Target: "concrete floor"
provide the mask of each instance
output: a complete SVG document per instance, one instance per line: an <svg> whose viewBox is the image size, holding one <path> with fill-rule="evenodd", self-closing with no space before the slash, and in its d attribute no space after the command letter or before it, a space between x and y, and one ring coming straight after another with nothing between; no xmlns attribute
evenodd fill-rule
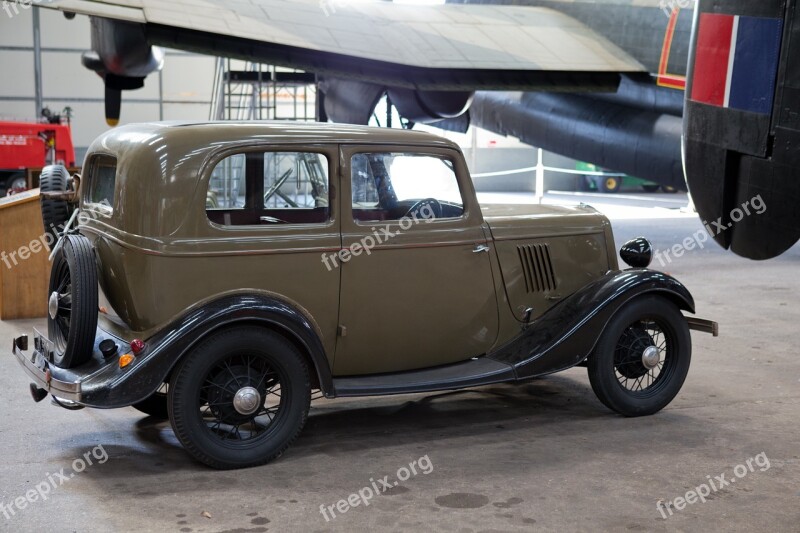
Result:
<svg viewBox="0 0 800 533"><path fill-rule="evenodd" d="M30 399L24 375L8 353L0 359L0 400L7 409L0 426L3 460L0 464L0 502L6 506L63 468L68 477L74 461L101 444L109 459L84 470L7 520L0 509L0 529L11 531L156 531L211 532L426 530L462 532L493 531L697 531L708 528L730 531L800 531L800 429L800 365L797 347L800 318L800 246L774 262L754 263L739 259L712 245L676 260L665 269L687 284L697 300L699 315L721 322L721 338L694 333L694 360L687 383L678 398L662 413L649 418L627 419L612 414L594 398L584 369L577 369L519 386L494 386L460 392L359 400L315 401L304 433L282 458L265 467L222 473L196 464L182 451L168 425L143 416L134 410L68 412ZM653 210L647 221L625 216L618 199L603 206L614 216L617 242L644 233L660 250L669 247L702 228L696 217ZM427 455L409 480L327 522L319 506L331 506L388 475L391 485L401 467ZM707 498L705 502L658 511L657 501L671 501L723 474L731 481L738 465L761 454L753 470ZM0 322L0 346L8 347L12 335L43 325L43 321ZM631 201L633 212L649 203Z"/></svg>

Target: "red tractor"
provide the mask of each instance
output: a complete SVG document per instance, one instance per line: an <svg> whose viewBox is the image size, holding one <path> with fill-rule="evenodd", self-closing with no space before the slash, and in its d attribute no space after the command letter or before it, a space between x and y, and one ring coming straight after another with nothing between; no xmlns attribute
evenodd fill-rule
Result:
<svg viewBox="0 0 800 533"><path fill-rule="evenodd" d="M42 113L45 121L38 123L6 122L0 121L0 197L27 189L37 184L33 182L45 165L56 164L71 168L75 168L75 154L68 117L63 120L62 115L54 114L46 109Z"/></svg>

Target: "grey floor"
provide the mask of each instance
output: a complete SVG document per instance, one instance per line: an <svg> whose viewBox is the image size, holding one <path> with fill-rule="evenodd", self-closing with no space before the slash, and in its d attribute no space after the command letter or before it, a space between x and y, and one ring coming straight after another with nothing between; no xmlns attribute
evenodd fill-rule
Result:
<svg viewBox="0 0 800 533"><path fill-rule="evenodd" d="M30 399L25 378L5 348L0 359L0 398L7 411L0 424L0 527L3 531L180 531L184 532L347 531L626 531L800 531L800 429L800 356L797 348L800 318L800 246L775 261L754 264L709 245L677 260L663 268L681 279L695 295L700 315L721 322L721 338L694 334L694 361L683 391L667 409L653 417L627 420L611 413L594 398L584 369L577 369L519 386L494 386L460 392L358 400L315 401L304 433L282 458L262 468L220 473L196 464L180 448L169 426L132 410L68 412ZM702 228L697 218L672 211L685 197L640 195L631 199L578 198L600 204L614 219L617 242L641 234L649 236L659 250L669 247ZM378 483L386 475L392 489L340 514L335 503ZM50 493L6 518L2 512L30 490L50 483ZM10 348L10 338L42 321L0 322L0 346ZM685 506L675 499L712 481L716 487L706 499ZM74 472L75 460L94 450L97 454L83 472ZM417 474L393 485L415 459ZM333 506L337 517L325 519L319 507ZM550 201L573 201L567 196L551 195ZM721 474L729 484L718 488Z"/></svg>

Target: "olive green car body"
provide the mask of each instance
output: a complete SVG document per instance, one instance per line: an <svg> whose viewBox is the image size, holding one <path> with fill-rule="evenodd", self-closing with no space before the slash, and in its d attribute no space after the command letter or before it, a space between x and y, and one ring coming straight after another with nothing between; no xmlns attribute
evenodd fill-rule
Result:
<svg viewBox="0 0 800 533"><path fill-rule="evenodd" d="M666 274L646 269L652 250L644 238L622 248L640 268L620 270L609 220L589 206L479 205L460 147L444 138L418 132L335 125L283 123L152 123L119 127L99 137L88 150L80 192L80 234L89 240L99 288L99 313L93 353L74 369L58 367L54 342L38 332L29 358L27 336L15 339L15 356L31 378L34 400L50 394L79 406L114 408L134 405L152 396L201 341L226 328L252 324L272 330L291 342L304 357L313 386L327 397L380 395L445 390L526 379L564 370L587 362L607 325L626 304L648 295L659 295L677 310L694 313L694 301L684 286ZM212 174L220 163L240 154L263 157L269 153L321 154L328 162L323 219L296 223L265 215L256 225L231 225L212 211L225 199L211 190ZM461 202L425 219L392 216L378 222L357 217L364 204L354 207L352 185L358 156L400 153L437 159L457 181ZM112 184L99 204L94 195L103 163L113 161ZM689 327L716 334L716 323L684 317ZM133 340L141 350L123 364L121 358ZM414 207L431 199L410 196ZM414 176L424 188L428 176Z"/></svg>
<svg viewBox="0 0 800 533"><path fill-rule="evenodd" d="M96 140L88 152L85 179L91 184L91 158L100 153L117 159L117 176L113 211L84 201L81 232L93 241L99 264L102 309L100 325L124 339L151 337L180 317L212 300L239 293L259 293L282 299L305 316L317 332L334 376L396 372L453 363L492 352L519 334L523 320L535 320L559 300L618 266L609 221L590 207L479 206L464 159L456 143L425 133L346 126L211 123L207 124L144 124L115 129ZM465 203L462 218L438 220L400 231L398 221L382 223L395 237L375 246L370 256L362 255L335 269L324 268L320 256L339 252L373 231L374 224L358 224L351 213L349 155L377 150L438 155L452 160ZM309 151L324 154L330 164L331 214L328 223L250 226L225 226L211 222L205 210L211 172L224 157L250 151ZM550 264L542 287L525 275L533 270L527 260ZM490 247L490 253L473 253L480 244Z"/></svg>

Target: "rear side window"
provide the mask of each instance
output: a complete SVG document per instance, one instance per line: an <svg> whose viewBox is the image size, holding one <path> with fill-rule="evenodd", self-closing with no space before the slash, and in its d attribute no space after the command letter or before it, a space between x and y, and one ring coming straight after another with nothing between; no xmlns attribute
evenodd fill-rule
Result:
<svg viewBox="0 0 800 533"><path fill-rule="evenodd" d="M308 152L249 152L230 156L218 163L212 173L205 199L207 215L211 221L227 226L256 225L304 224L324 223L330 220L331 214L329 203L329 162L323 154Z"/></svg>
<svg viewBox="0 0 800 533"><path fill-rule="evenodd" d="M89 171L88 176L85 177L86 181L87 189L84 199L85 203L92 205L103 207L110 210L113 208L114 196L116 183L117 163L116 158L106 155L97 155L92 157L88 165Z"/></svg>

